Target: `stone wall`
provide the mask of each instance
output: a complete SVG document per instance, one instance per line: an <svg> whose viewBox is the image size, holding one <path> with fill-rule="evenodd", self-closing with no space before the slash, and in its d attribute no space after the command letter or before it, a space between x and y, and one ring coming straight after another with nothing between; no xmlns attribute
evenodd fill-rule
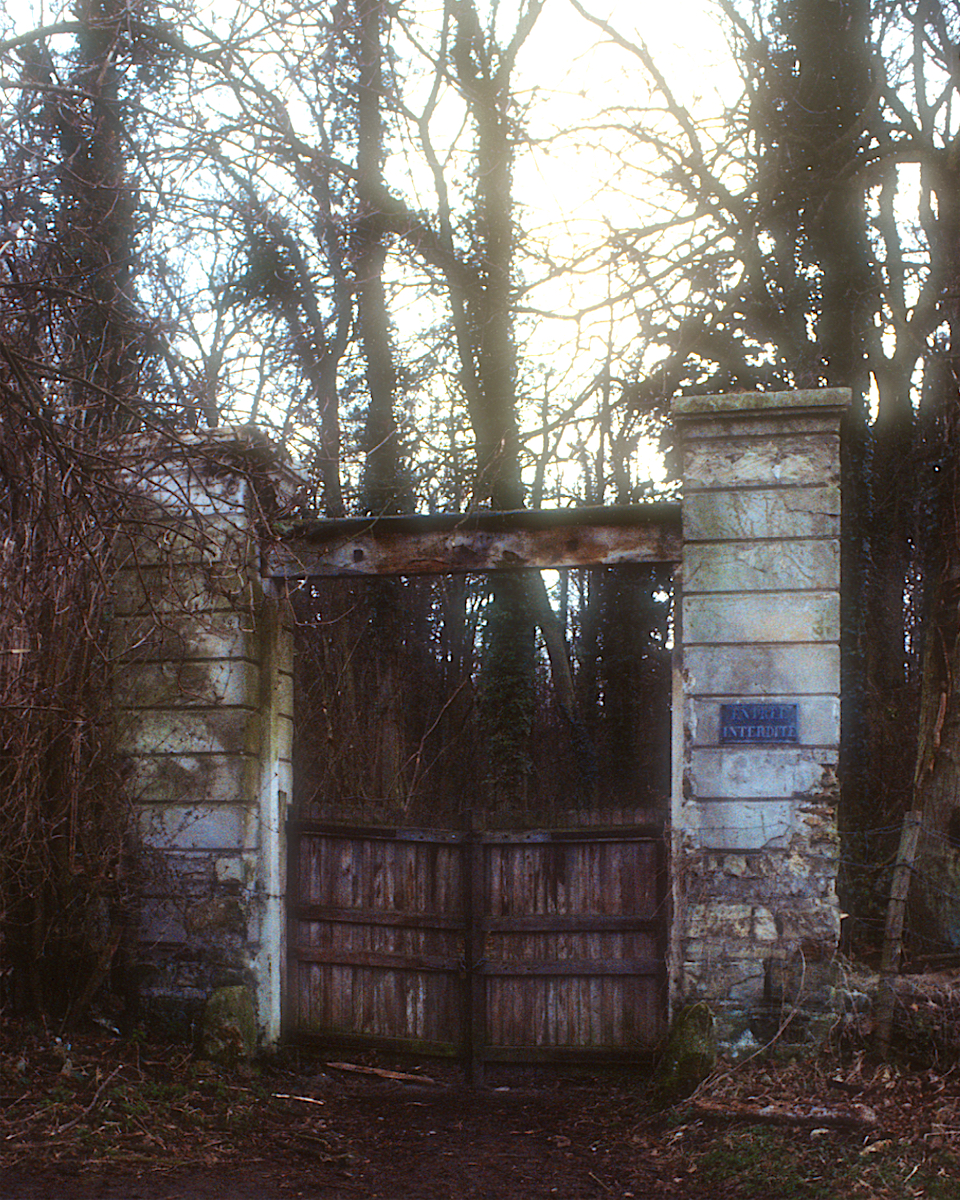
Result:
<svg viewBox="0 0 960 1200"><path fill-rule="evenodd" d="M799 392L688 397L677 400L673 409L682 444L684 550L679 628L683 707L673 806L675 894L672 986L675 1002L713 1001L725 1037L733 1040L748 1031L763 1041L790 1011L791 1037L803 1032L810 1014L826 1004L840 925L835 892L837 775L839 735L840 419L850 394L839 389ZM779 706L764 712L727 709L728 722L721 732L722 707L740 702ZM796 704L796 741L784 718Z"/></svg>
<svg viewBox="0 0 960 1200"><path fill-rule="evenodd" d="M292 633L284 605L260 582L258 532L270 476L276 477L277 465L260 439L230 430L182 440L140 439L130 444L131 524L119 556L114 599L115 693L121 748L129 763L129 783L138 807L145 873L137 955L140 996L153 1008L165 1008L175 1020L189 1022L214 987L239 983L250 986L258 1003L261 1034L267 1042L279 1037L284 917L282 836L285 804L292 791Z"/></svg>

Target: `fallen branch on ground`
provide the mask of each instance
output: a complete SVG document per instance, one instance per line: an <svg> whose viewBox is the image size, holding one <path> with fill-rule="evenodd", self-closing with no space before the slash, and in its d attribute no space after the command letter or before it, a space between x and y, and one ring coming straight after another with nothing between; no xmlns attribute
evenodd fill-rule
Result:
<svg viewBox="0 0 960 1200"><path fill-rule="evenodd" d="M756 1123L805 1128L876 1129L877 1119L873 1111L864 1107L859 1113L820 1110L813 1113L806 1113L776 1109L772 1106L759 1107L741 1103L719 1104L703 1100L696 1100L693 1105L696 1112L706 1118L716 1120L747 1121Z"/></svg>
<svg viewBox="0 0 960 1200"><path fill-rule="evenodd" d="M437 1081L430 1077L426 1076L394 1071L373 1067L341 1062L328 1062L324 1064L327 1068L346 1072L366 1074L392 1080L437 1086Z"/></svg>

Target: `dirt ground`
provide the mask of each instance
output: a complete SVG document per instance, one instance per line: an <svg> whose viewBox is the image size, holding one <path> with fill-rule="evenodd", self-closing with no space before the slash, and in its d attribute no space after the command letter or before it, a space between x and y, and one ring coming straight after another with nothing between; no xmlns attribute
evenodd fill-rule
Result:
<svg viewBox="0 0 960 1200"><path fill-rule="evenodd" d="M807 1061L722 1068L692 1099L665 1111L653 1110L643 1076L492 1070L483 1091L465 1088L456 1067L352 1057L349 1061L286 1056L252 1069L225 1072L196 1060L185 1047L152 1045L98 1034L65 1043L41 1030L7 1026L0 1039L0 1196L14 1200L162 1200L285 1200L289 1197L478 1200L485 1198L683 1197L692 1200L777 1200L788 1197L960 1197L960 1075L955 1067L907 1070L871 1062L862 1052Z"/></svg>

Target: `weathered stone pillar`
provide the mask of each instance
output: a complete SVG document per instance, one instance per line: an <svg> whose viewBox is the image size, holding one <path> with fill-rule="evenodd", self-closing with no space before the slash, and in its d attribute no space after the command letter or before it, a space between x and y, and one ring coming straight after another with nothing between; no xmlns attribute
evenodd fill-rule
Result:
<svg viewBox="0 0 960 1200"><path fill-rule="evenodd" d="M215 987L244 984L254 993L262 1040L272 1042L279 1036L284 920L283 812L292 788L292 633L284 602L262 585L259 568L259 529L268 490L276 486L279 464L264 440L244 431L223 430L180 439L144 438L129 442L130 522L116 577L114 635L117 664L114 680L120 746L130 765L129 783L138 807L145 873L138 951L141 995L189 1021Z"/></svg>
<svg viewBox="0 0 960 1200"><path fill-rule="evenodd" d="M835 887L839 701L840 421L849 392L828 390L687 397L676 400L673 411L682 443L684 552L678 635L683 685L682 780L673 801L675 903L672 985L675 1004L705 999L713 1004L722 1036L734 1040L749 1030L762 1042L789 1005L799 1010L791 1021L792 1035L807 1027L807 1015L826 1003L839 926Z"/></svg>

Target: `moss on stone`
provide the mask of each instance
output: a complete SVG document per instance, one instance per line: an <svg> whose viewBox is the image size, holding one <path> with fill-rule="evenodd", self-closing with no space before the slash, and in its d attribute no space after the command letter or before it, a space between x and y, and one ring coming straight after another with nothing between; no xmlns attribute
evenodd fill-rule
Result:
<svg viewBox="0 0 960 1200"><path fill-rule="evenodd" d="M699 1002L680 1009L675 1016L666 1044L662 1060L655 1077L653 1091L657 1103L664 1106L676 1103L692 1093L715 1068L717 1060L717 1046L714 1017L707 1003Z"/></svg>
<svg viewBox="0 0 960 1200"><path fill-rule="evenodd" d="M231 1067L242 1061L249 1061L257 1051L257 1029L253 998L248 988L242 985L220 987L212 992L205 1007L201 1023L199 1049L200 1056L222 1066Z"/></svg>

